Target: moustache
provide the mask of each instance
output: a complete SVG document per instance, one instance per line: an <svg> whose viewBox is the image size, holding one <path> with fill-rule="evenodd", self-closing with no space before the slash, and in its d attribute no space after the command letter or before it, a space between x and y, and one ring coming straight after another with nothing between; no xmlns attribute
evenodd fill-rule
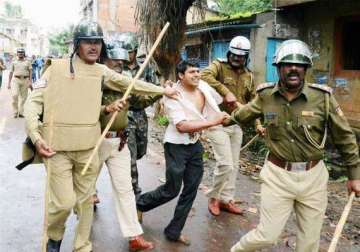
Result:
<svg viewBox="0 0 360 252"><path fill-rule="evenodd" d="M298 72L295 72L293 71L289 73L288 72L287 77L295 77L293 76L297 77L300 77Z"/></svg>

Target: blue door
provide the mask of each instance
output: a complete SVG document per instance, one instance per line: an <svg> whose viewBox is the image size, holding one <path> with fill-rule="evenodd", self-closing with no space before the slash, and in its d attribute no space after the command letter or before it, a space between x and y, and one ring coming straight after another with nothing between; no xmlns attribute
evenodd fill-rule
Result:
<svg viewBox="0 0 360 252"><path fill-rule="evenodd" d="M278 81L278 76L276 67L272 65L273 59L273 57L275 53L277 48L283 41L282 39L269 38L267 42L267 46L266 63L266 81L269 82L274 82Z"/></svg>
<svg viewBox="0 0 360 252"><path fill-rule="evenodd" d="M228 50L229 42L220 41L216 41L212 43L211 61L212 61L218 58L225 59L226 59L226 55Z"/></svg>

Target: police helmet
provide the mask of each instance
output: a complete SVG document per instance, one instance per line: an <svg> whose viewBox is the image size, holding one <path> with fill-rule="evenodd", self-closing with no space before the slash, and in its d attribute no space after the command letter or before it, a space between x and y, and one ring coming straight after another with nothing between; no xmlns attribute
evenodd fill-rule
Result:
<svg viewBox="0 0 360 252"><path fill-rule="evenodd" d="M107 51L108 58L114 60L118 60L129 61L129 55L127 50L123 48L122 48L120 43L113 42L111 43L107 43L106 47Z"/></svg>
<svg viewBox="0 0 360 252"><path fill-rule="evenodd" d="M308 67L313 65L312 58L312 54L307 44L302 41L293 39L289 40L287 40L282 43L277 49L273 58L273 65L277 66L282 63L291 63L300 64L308 66Z"/></svg>
<svg viewBox="0 0 360 252"><path fill-rule="evenodd" d="M250 41L246 37L242 36L235 36L230 42L229 46L228 51L236 55L245 56L243 55L248 55L251 48Z"/></svg>
<svg viewBox="0 0 360 252"><path fill-rule="evenodd" d="M130 33L124 33L120 35L119 40L122 45L123 48L130 52L137 50L139 46L137 39L134 33Z"/></svg>

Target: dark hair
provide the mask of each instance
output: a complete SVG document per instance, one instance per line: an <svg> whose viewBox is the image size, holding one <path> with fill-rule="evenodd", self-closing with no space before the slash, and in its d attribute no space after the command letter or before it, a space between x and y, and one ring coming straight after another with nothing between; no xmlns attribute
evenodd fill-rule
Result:
<svg viewBox="0 0 360 252"><path fill-rule="evenodd" d="M199 68L199 64L198 61L192 60L183 60L181 61L180 62L176 67L176 75L178 76L179 72L180 73L184 74L186 70L190 67L195 67Z"/></svg>

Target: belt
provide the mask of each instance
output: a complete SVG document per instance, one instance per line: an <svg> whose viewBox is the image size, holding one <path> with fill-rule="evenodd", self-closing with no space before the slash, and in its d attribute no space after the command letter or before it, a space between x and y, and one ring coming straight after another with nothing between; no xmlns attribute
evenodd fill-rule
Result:
<svg viewBox="0 0 360 252"><path fill-rule="evenodd" d="M124 147L127 142L128 134L129 133L125 130L120 130L118 131L108 131L105 136L105 138L120 138L120 141L118 149L120 152Z"/></svg>
<svg viewBox="0 0 360 252"><path fill-rule="evenodd" d="M15 78L24 79L29 78L29 76L21 76L16 75L14 76Z"/></svg>
<svg viewBox="0 0 360 252"><path fill-rule="evenodd" d="M267 160L271 162L275 165L288 171L307 171L311 169L318 164L320 160L314 160L306 162L289 162L278 158L274 155L271 153L269 153Z"/></svg>
<svg viewBox="0 0 360 252"><path fill-rule="evenodd" d="M105 138L120 138L121 136L120 132L118 131L108 131L105 136Z"/></svg>

